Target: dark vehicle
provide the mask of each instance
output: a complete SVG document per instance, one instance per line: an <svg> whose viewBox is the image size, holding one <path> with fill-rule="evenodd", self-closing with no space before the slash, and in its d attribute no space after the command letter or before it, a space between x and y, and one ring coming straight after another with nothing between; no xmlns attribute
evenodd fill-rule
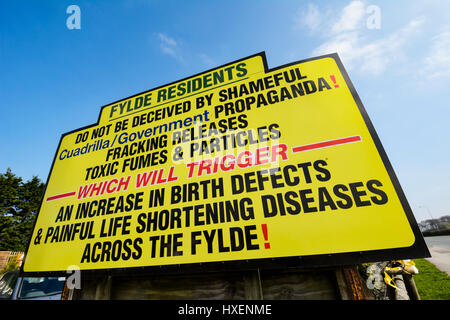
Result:
<svg viewBox="0 0 450 320"><path fill-rule="evenodd" d="M5 299L11 299L17 280L19 272L19 269L8 272L6 272L0 279L0 299L4 300Z"/></svg>
<svg viewBox="0 0 450 320"><path fill-rule="evenodd" d="M60 300L65 282L65 277L19 277L19 270L14 270L4 274L0 280L0 299L21 300Z"/></svg>

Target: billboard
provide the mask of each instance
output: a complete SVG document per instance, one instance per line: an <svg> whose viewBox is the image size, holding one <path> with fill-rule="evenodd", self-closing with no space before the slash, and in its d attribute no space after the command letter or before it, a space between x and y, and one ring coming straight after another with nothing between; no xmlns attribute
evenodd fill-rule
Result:
<svg viewBox="0 0 450 320"><path fill-rule="evenodd" d="M64 271L73 264L84 270L128 268L247 261L263 266L266 261L279 262L294 258L301 265L314 266L421 257L429 255L410 208L369 118L336 53L269 69L263 52L172 83L155 88L104 106L96 124L63 134L57 149L25 260L23 271L30 273Z"/></svg>

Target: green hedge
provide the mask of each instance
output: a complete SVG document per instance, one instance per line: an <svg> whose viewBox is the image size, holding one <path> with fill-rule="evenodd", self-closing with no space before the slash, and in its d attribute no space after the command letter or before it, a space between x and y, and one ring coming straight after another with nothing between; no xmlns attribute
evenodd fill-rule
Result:
<svg viewBox="0 0 450 320"><path fill-rule="evenodd" d="M427 231L422 233L424 237L431 236L437 236L450 235L450 229L445 229L447 230L443 230Z"/></svg>

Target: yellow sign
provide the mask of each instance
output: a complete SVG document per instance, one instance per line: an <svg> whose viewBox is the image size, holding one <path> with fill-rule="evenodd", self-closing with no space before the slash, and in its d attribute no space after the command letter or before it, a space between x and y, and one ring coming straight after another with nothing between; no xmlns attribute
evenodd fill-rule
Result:
<svg viewBox="0 0 450 320"><path fill-rule="evenodd" d="M82 270L139 267L306 256L339 255L349 253L394 253L425 256L427 252L409 207L361 103L336 54L306 60L270 70L266 66L264 52L226 65L113 103L102 108L98 123L63 135L56 154L25 261L24 272L64 271L73 264Z"/></svg>

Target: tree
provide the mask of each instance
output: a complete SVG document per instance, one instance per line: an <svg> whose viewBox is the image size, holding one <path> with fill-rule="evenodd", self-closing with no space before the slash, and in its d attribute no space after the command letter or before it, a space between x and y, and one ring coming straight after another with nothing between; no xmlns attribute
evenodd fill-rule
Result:
<svg viewBox="0 0 450 320"><path fill-rule="evenodd" d="M0 270L0 273L1 275L7 272L12 271L20 267L20 263L17 256L13 256L15 257L11 257L8 262L2 270Z"/></svg>
<svg viewBox="0 0 450 320"><path fill-rule="evenodd" d="M35 176L27 182L23 182L22 178L18 177L8 168L5 174L0 174L0 250L19 251L25 251L30 237L45 185L39 178Z"/></svg>

